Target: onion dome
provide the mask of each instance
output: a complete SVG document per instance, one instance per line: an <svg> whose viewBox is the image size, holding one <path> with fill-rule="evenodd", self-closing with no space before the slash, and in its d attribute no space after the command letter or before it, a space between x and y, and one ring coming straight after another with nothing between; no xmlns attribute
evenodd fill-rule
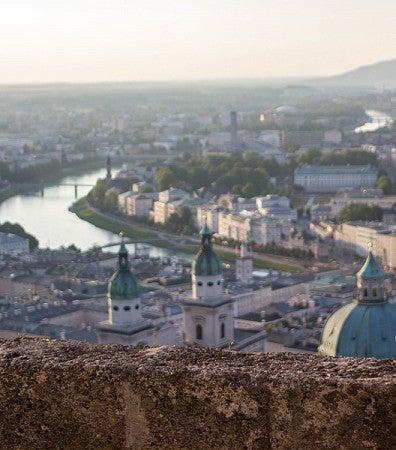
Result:
<svg viewBox="0 0 396 450"><path fill-rule="evenodd" d="M370 246L369 249L369 253L367 258L364 264L360 270L356 275L359 278L365 279L380 278L384 279L385 278L385 274L384 273L378 264L372 253L372 250Z"/></svg>
<svg viewBox="0 0 396 450"><path fill-rule="evenodd" d="M385 275L375 259L369 246L369 254L363 266L357 275L358 296L354 301L340 308L329 317L323 328L319 353L324 355L384 358L396 358L396 305L389 303L384 294L384 281Z"/></svg>
<svg viewBox="0 0 396 450"><path fill-rule="evenodd" d="M213 234L212 230L205 223L200 233L202 237L200 249L194 260L192 264L192 274L198 276L214 276L221 275L222 271L220 260L212 248L211 238Z"/></svg>
<svg viewBox="0 0 396 450"><path fill-rule="evenodd" d="M138 281L133 273L131 272L128 257L128 252L124 243L122 241L118 255L118 265L117 270L110 279L108 286L108 296L112 299L130 299L140 297L140 287Z"/></svg>

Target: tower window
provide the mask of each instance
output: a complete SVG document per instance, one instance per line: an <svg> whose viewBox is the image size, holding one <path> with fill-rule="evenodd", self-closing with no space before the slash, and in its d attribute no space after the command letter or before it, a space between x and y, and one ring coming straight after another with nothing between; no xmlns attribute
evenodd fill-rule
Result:
<svg viewBox="0 0 396 450"><path fill-rule="evenodd" d="M368 296L368 292L367 288L364 288L364 292L363 290L364 294L364 297L367 297Z"/></svg>
<svg viewBox="0 0 396 450"><path fill-rule="evenodd" d="M213 286L213 282L209 282L207 283L209 287L212 287Z"/></svg>
<svg viewBox="0 0 396 450"><path fill-rule="evenodd" d="M196 326L196 339L198 340L202 340L203 338L203 330L202 325L198 324Z"/></svg>
<svg viewBox="0 0 396 450"><path fill-rule="evenodd" d="M225 324L223 323L221 323L220 330L220 338L224 338L225 336Z"/></svg>
<svg viewBox="0 0 396 450"><path fill-rule="evenodd" d="M124 306L123 310L124 308L124 311L129 311L130 310L130 306L126 305L128 306Z"/></svg>
<svg viewBox="0 0 396 450"><path fill-rule="evenodd" d="M198 281L197 285L198 283L198 286L202 286L203 285L202 281Z"/></svg>
<svg viewBox="0 0 396 450"><path fill-rule="evenodd" d="M373 297L377 297L377 290L378 289L374 288L373 287L372 292Z"/></svg>
<svg viewBox="0 0 396 450"><path fill-rule="evenodd" d="M135 307L136 310L140 309L139 308L139 304L136 304Z"/></svg>
<svg viewBox="0 0 396 450"><path fill-rule="evenodd" d="M119 309L119 308L116 304L113 308L114 311L118 311Z"/></svg>
<svg viewBox="0 0 396 450"><path fill-rule="evenodd" d="M217 282L217 285L220 285L221 283L221 281L219 279Z"/></svg>

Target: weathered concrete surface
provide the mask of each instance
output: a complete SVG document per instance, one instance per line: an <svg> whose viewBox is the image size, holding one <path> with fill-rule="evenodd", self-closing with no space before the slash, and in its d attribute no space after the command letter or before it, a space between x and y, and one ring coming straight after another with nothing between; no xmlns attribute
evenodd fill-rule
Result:
<svg viewBox="0 0 396 450"><path fill-rule="evenodd" d="M0 341L0 449L129 449L152 448L177 449L396 449L396 360L325 358L312 355L284 354L266 354L256 355L206 349L168 348L137 348L118 346L96 346L72 342L22 338Z"/></svg>

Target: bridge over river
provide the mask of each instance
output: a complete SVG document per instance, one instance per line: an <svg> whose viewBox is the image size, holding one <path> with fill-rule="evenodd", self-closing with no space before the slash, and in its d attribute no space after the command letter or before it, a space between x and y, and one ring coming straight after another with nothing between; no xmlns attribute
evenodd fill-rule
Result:
<svg viewBox="0 0 396 450"><path fill-rule="evenodd" d="M78 188L81 187L93 187L96 185L94 184L81 183L75 182L76 183L70 182L60 182L62 183L57 183L56 186L67 186L74 187L74 196L77 200L78 196ZM43 198L45 194L45 188L53 187L55 185L53 184L47 184L41 183L39 186L40 194Z"/></svg>

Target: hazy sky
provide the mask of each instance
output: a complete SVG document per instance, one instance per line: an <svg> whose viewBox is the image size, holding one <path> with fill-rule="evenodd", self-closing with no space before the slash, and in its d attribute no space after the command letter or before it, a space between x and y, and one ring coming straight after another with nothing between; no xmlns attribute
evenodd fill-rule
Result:
<svg viewBox="0 0 396 450"><path fill-rule="evenodd" d="M108 81L179 80L185 79L332 75L363 65L396 57L396 0L238 0L0 0L0 83L71 81L71 82Z"/></svg>

